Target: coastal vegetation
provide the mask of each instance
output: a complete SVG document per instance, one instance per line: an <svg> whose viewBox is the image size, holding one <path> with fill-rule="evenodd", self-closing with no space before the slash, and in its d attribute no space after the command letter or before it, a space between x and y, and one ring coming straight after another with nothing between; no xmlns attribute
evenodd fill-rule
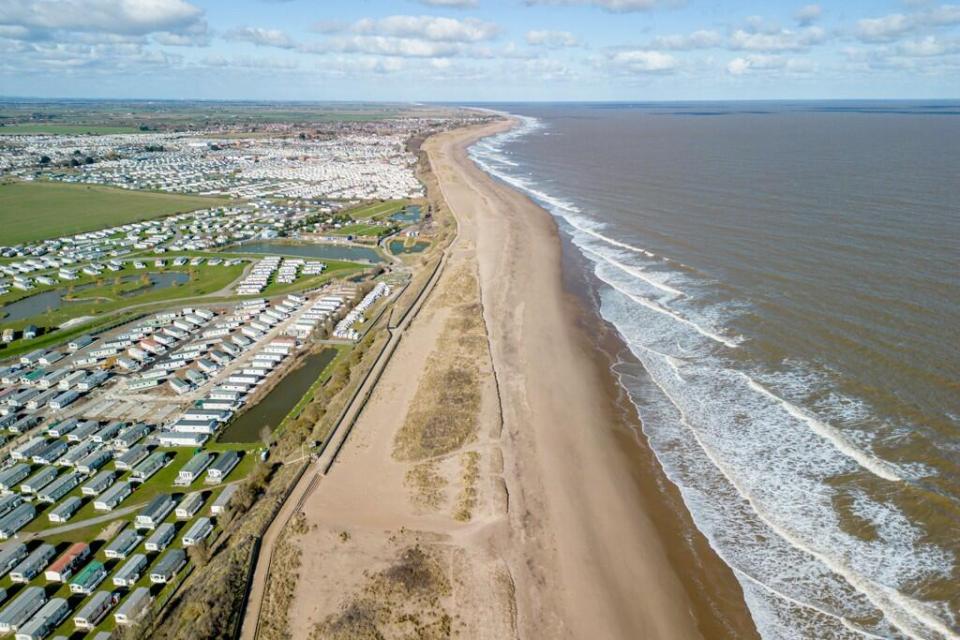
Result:
<svg viewBox="0 0 960 640"><path fill-rule="evenodd" d="M476 435L481 397L481 380L479 363L484 356L487 348L485 330L480 307L475 301L478 296L478 286L475 275L464 267L450 277L441 293L441 303L450 306L450 313L420 382L411 408L395 439L394 456L401 461L417 461L453 453Z"/></svg>
<svg viewBox="0 0 960 640"><path fill-rule="evenodd" d="M417 544L402 549L391 564L368 578L365 585L344 602L340 611L327 617L312 629L310 640L358 640L396 638L416 638L424 640L439 640L453 637L453 620L443 601L452 594L452 586L443 567L448 560L437 550L425 545Z"/></svg>

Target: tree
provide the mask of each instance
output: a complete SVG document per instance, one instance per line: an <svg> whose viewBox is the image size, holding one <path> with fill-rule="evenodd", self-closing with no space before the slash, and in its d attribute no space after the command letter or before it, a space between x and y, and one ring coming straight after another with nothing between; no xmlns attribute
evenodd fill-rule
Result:
<svg viewBox="0 0 960 640"><path fill-rule="evenodd" d="M269 447L271 443L272 439L272 432L270 426L265 423L261 428L259 432L259 436L261 440L265 447Z"/></svg>
<svg viewBox="0 0 960 640"><path fill-rule="evenodd" d="M50 157L46 155L42 155L39 161L40 165L46 165L50 164L51 160L51 158Z"/></svg>

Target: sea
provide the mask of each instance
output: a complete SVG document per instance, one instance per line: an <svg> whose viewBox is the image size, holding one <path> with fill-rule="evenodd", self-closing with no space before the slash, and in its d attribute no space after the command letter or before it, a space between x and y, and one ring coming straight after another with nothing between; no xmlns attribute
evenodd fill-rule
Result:
<svg viewBox="0 0 960 640"><path fill-rule="evenodd" d="M834 102L616 103L482 105L520 117L520 127L476 143L469 152L483 170L526 193L555 217L568 247L588 274L597 311L630 350L613 368L642 422L642 434L703 535L738 580L757 631L768 639L960 638L960 102Z"/></svg>

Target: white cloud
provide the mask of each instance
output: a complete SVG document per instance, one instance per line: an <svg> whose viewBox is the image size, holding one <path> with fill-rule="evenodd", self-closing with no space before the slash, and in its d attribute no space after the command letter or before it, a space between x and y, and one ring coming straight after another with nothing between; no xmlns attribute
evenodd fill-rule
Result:
<svg viewBox="0 0 960 640"><path fill-rule="evenodd" d="M645 50L635 49L618 51L609 54L609 63L613 68L630 73L641 74L660 74L674 72L680 64L675 57L669 54L654 50Z"/></svg>
<svg viewBox="0 0 960 640"><path fill-rule="evenodd" d="M710 48L718 46L722 44L723 40L722 36L717 32L712 30L700 30L687 34L678 34L657 36L652 41L652 46L657 49L686 50Z"/></svg>
<svg viewBox="0 0 960 640"><path fill-rule="evenodd" d="M894 40L911 31L915 26L913 21L903 14L891 14L878 18L868 18L859 20L857 24L857 34L862 40L872 42L882 42Z"/></svg>
<svg viewBox="0 0 960 640"><path fill-rule="evenodd" d="M532 30L527 32L525 37L528 44L535 46L544 46L550 48L574 47L580 44L577 38L571 32L565 31L539 30Z"/></svg>
<svg viewBox="0 0 960 640"><path fill-rule="evenodd" d="M751 54L746 56L734 58L727 63L726 69L729 74L736 76L741 76L751 72L778 71L787 72L791 74L806 74L816 70L816 64L808 59L776 55Z"/></svg>
<svg viewBox="0 0 960 640"><path fill-rule="evenodd" d="M206 66L220 68L260 69L281 70L292 70L297 69L301 66L297 60L269 58L259 57L238 57L208 56L200 60L200 66Z"/></svg>
<svg viewBox="0 0 960 640"><path fill-rule="evenodd" d="M478 3L477 0L417 0L420 4L433 7L454 8L471 8L476 7Z"/></svg>
<svg viewBox="0 0 960 640"><path fill-rule="evenodd" d="M945 4L924 9L920 11L906 15L898 13L874 18L867 18L859 20L856 25L855 33L861 41L874 43L892 42L917 33L960 24L960 5Z"/></svg>
<svg viewBox="0 0 960 640"><path fill-rule="evenodd" d="M283 31L276 29L271 29L255 27L239 27L227 31L224 35L225 39L237 42L247 42L258 46L262 46L289 49L295 48L297 45L290 36Z"/></svg>
<svg viewBox="0 0 960 640"><path fill-rule="evenodd" d="M759 28L753 26L745 29L737 29L731 34L729 45L731 49L761 52L796 51L806 49L813 45L823 43L826 39L826 32L820 27L808 27L795 31L784 29Z"/></svg>
<svg viewBox="0 0 960 640"><path fill-rule="evenodd" d="M127 35L142 35L159 32L179 33L196 29L198 24L203 24L203 10L183 0L3 0L0 4L0 25L18 26L33 30L49 30L108 33Z"/></svg>
<svg viewBox="0 0 960 640"><path fill-rule="evenodd" d="M356 33L408 38L413 38L441 42L477 42L495 38L500 32L498 25L472 18L460 20L452 18L429 16L394 15L379 19L365 18L353 24L352 29Z"/></svg>
<svg viewBox="0 0 960 640"><path fill-rule="evenodd" d="M597 7L609 12L618 13L645 11L661 8L675 7L683 4L682 0L526 0L527 6L542 5L566 6L581 5Z"/></svg>
<svg viewBox="0 0 960 640"><path fill-rule="evenodd" d="M809 4L800 8L796 13L794 17L799 24L803 26L807 26L817 21L822 16L822 7L818 4Z"/></svg>
<svg viewBox="0 0 960 640"><path fill-rule="evenodd" d="M463 44L455 42L442 42L411 38L399 38L383 36L346 36L344 37L332 37L319 44L301 46L299 50L310 53L325 53L334 52L350 54L362 54L408 58L433 58L454 57L464 55L470 50Z"/></svg>
<svg viewBox="0 0 960 640"><path fill-rule="evenodd" d="M896 50L897 54L908 57L929 57L947 55L960 51L960 42L956 39L946 39L931 35L914 40L904 42L899 45Z"/></svg>

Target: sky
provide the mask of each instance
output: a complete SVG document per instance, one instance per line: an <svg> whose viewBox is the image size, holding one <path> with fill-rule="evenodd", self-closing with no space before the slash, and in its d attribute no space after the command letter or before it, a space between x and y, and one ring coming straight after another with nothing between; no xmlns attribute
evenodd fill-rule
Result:
<svg viewBox="0 0 960 640"><path fill-rule="evenodd" d="M808 4L786 0L203 0L0 0L0 96L103 98L410 101L546 101L885 98L913 99L960 98L960 5L930 0L828 0Z"/></svg>

